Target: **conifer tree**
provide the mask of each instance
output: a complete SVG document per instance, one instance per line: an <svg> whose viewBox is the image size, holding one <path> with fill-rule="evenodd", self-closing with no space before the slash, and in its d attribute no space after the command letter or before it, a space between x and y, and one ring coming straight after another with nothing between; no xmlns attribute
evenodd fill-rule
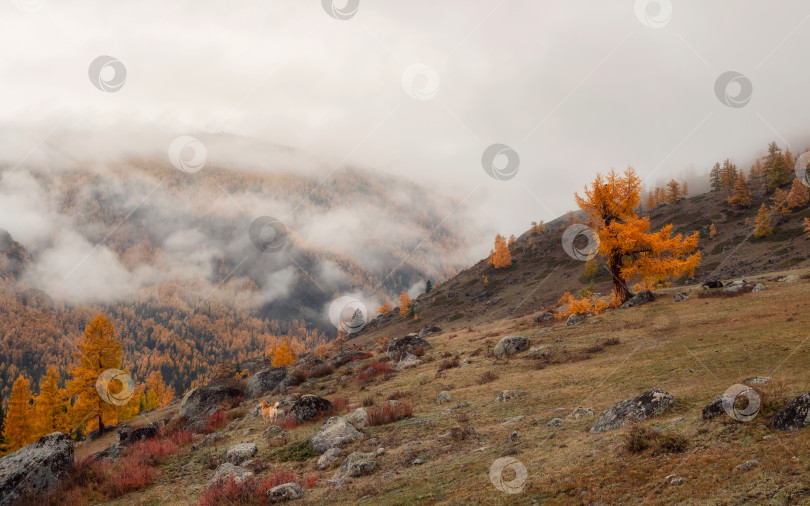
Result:
<svg viewBox="0 0 810 506"><path fill-rule="evenodd" d="M729 204L736 208L748 208L751 204L752 194L750 188L743 172L740 170L732 195L729 196L727 200Z"/></svg>
<svg viewBox="0 0 810 506"><path fill-rule="evenodd" d="M67 418L67 405L68 401L66 391L59 389L60 375L54 366L49 366L45 375L40 378L40 393L34 400L34 411L36 415L37 429L38 436L49 434L56 431L65 432L69 431L70 424Z"/></svg>
<svg viewBox="0 0 810 506"><path fill-rule="evenodd" d="M614 288L614 298L621 303L630 298L631 292L627 285L630 280L637 279L647 283L653 283L685 274L693 274L701 259L701 253L697 250L698 233L685 238L680 233L672 237L672 225L667 225L657 232L648 232L650 226L649 217L640 218L635 212L641 197L641 182L631 167L621 175L612 170L606 175L598 174L590 187L586 186L583 195L575 194L576 203L589 215L591 225L599 236L599 253L606 261L612 277Z"/></svg>
<svg viewBox="0 0 810 506"><path fill-rule="evenodd" d="M715 237L717 233L716 228L714 223L711 223L710 228L709 234L710 238L714 238Z"/></svg>
<svg viewBox="0 0 810 506"><path fill-rule="evenodd" d="M402 291L399 299L400 305L399 311L401 316L405 316L408 312L410 308L411 303L411 299L406 291Z"/></svg>
<svg viewBox="0 0 810 506"><path fill-rule="evenodd" d="M14 451L34 441L35 431L34 414L31 405L31 401L30 382L20 374L12 386L11 394L9 398L4 430L4 438L8 445L10 450Z"/></svg>
<svg viewBox="0 0 810 506"><path fill-rule="evenodd" d="M677 202L681 198L681 194L680 185L676 180L672 179L667 184L667 202L672 203Z"/></svg>
<svg viewBox="0 0 810 506"><path fill-rule="evenodd" d="M119 405L103 399L97 388L97 382L102 373L109 369L120 369L122 361L122 343L118 340L113 324L103 315L98 315L86 327L84 333L77 346L79 352L73 355L79 363L71 369L72 378L67 385L68 393L77 398L73 406L74 424L89 419L88 429L98 428L103 434L105 423L114 423L117 419ZM117 396L123 391L124 385L120 380L113 380L106 386L108 394L113 396L118 401L125 401Z"/></svg>
<svg viewBox="0 0 810 506"><path fill-rule="evenodd" d="M772 233L771 223L771 219L767 209L765 203L762 203L755 221L755 228L753 236L758 238L768 236Z"/></svg>
<svg viewBox="0 0 810 506"><path fill-rule="evenodd" d="M806 207L810 198L807 187L800 182L798 178L794 178L790 192L788 196L788 208L792 210L799 209Z"/></svg>
<svg viewBox="0 0 810 506"><path fill-rule="evenodd" d="M490 264L496 269L504 268L511 266L511 254L505 238L499 234L497 234L495 239L494 248L491 250L488 262Z"/></svg>
<svg viewBox="0 0 810 506"><path fill-rule="evenodd" d="M765 166L768 189L773 190L790 182L792 176L785 156L775 142L769 143L768 153L765 158Z"/></svg>
<svg viewBox="0 0 810 506"><path fill-rule="evenodd" d="M721 169L720 163L718 161L711 170L710 175L710 183L711 191L718 191L722 188L721 179L720 173Z"/></svg>
<svg viewBox="0 0 810 506"><path fill-rule="evenodd" d="M657 203L653 190L649 190L647 198L645 205L645 209L646 208L648 212L653 210L657 207Z"/></svg>

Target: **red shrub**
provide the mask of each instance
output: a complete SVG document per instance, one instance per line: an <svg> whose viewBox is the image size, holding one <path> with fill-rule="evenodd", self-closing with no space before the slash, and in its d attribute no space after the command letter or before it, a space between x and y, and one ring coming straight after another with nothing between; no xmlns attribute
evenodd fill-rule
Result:
<svg viewBox="0 0 810 506"><path fill-rule="evenodd" d="M329 364L323 364L314 367L310 370L309 375L310 378L320 378L332 374L334 371L334 367Z"/></svg>
<svg viewBox="0 0 810 506"><path fill-rule="evenodd" d="M206 428L206 432L210 433L215 431L217 429L227 425L228 421L226 416L223 410L220 409L212 414L206 417L208 423Z"/></svg>
<svg viewBox="0 0 810 506"><path fill-rule="evenodd" d="M97 468L97 472L100 478L99 482L100 488L107 496L118 497L129 492L142 489L152 484L159 474L158 470L145 463L140 454L129 454L121 457L112 468L99 464Z"/></svg>
<svg viewBox="0 0 810 506"><path fill-rule="evenodd" d="M387 401L381 407L373 406L368 409L368 425L375 426L387 424L412 416L414 407L412 402L407 400L398 400L396 401Z"/></svg>
<svg viewBox="0 0 810 506"><path fill-rule="evenodd" d="M312 475L311 476L305 477L303 481L304 483L304 488L315 488L319 485L320 481L318 477L319 476Z"/></svg>
<svg viewBox="0 0 810 506"><path fill-rule="evenodd" d="M357 375L357 380L362 382L364 381L368 381L382 374L388 374L393 372L394 368L386 364L380 362L376 362L369 365L370 366Z"/></svg>
<svg viewBox="0 0 810 506"><path fill-rule="evenodd" d="M349 402L348 398L336 398L331 400L332 406L332 413L339 413L344 412L348 410Z"/></svg>
<svg viewBox="0 0 810 506"><path fill-rule="evenodd" d="M200 506L228 506L248 504L265 504L267 491L274 487L284 483L295 482L297 478L293 472L280 471L259 477L251 477L240 483L236 483L233 476L213 484L204 493L200 501Z"/></svg>
<svg viewBox="0 0 810 506"><path fill-rule="evenodd" d="M290 416L288 415L276 423L280 427L285 430L291 430L296 428L298 424L294 416Z"/></svg>
<svg viewBox="0 0 810 506"><path fill-rule="evenodd" d="M367 352L364 352L360 355L359 355L351 357L351 361L361 360L365 359L370 358L373 356L372 354Z"/></svg>
<svg viewBox="0 0 810 506"><path fill-rule="evenodd" d="M169 440L179 447L179 446L183 446L191 442L193 434L191 431L178 431L169 436Z"/></svg>

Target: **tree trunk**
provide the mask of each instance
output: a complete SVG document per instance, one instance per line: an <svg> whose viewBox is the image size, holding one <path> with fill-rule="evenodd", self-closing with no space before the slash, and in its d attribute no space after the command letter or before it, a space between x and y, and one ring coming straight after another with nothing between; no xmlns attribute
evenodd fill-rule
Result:
<svg viewBox="0 0 810 506"><path fill-rule="evenodd" d="M102 415L100 410L98 416L99 431L99 435L103 435L104 431L104 425Z"/></svg>
<svg viewBox="0 0 810 506"><path fill-rule="evenodd" d="M618 255L611 255L608 260L609 267L614 287L614 291L618 297L621 303L623 303L633 296L632 292L627 287L625 282L621 277L621 257Z"/></svg>

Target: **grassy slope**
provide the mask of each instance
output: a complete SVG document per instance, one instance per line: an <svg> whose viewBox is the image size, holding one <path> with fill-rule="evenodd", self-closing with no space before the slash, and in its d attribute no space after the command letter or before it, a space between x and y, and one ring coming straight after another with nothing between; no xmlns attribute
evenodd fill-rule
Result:
<svg viewBox="0 0 810 506"><path fill-rule="evenodd" d="M609 502L704 502L722 504L784 504L791 494L810 494L810 431L780 433L767 427L773 412L769 405L810 390L808 331L810 321L809 282L778 283L768 274L760 279L769 287L763 292L726 299L698 299L695 286L687 289L694 297L683 303L671 303L671 293L662 292L659 301L645 306L603 314L571 328L559 322L541 326L528 317L475 323L470 330L455 328L430 337L434 360L363 388L355 382L340 386L335 378L347 372L348 365L315 385L311 391L330 397L345 396L356 402L370 395L379 403L396 390L414 393L416 418L369 430L369 437L346 448L347 452L385 447L388 453L377 460L382 467L372 476L355 480L337 492L325 485L307 490L306 503L350 503L371 494L375 504L416 504L424 501L454 503L521 504L539 500L554 504L578 503L581 490L589 490L586 500ZM646 425L666 428L674 418L685 417L668 430L685 436L691 444L685 453L667 455L631 454L623 449L625 429L604 434L588 434L593 418L568 422L559 429L545 426L556 408L594 407L597 414L614 403L652 388L664 388L677 398L677 408ZM154 487L118 500L114 504L194 503L212 472L203 466L206 453L219 454L230 444L261 436L261 420L245 418L239 430L217 447L173 458ZM593 352L586 360L550 365L538 371L524 354L502 362L486 355L500 336L515 333L531 337L532 345L559 342L573 355L600 340L617 337L621 344ZM700 417L702 407L733 384L753 375L773 376L776 383L761 387L766 408L750 423L737 423L726 417L706 424ZM511 454L526 465L530 477L522 494L510 496L497 491L488 480L488 468L495 459ZM450 407L467 400L472 406L460 410L470 419L460 421L434 402L437 394L447 389L453 398ZM480 439L437 441L437 436L456 426L473 426ZM305 462L278 464L281 468L329 479L334 471L318 471L313 458ZM435 374L443 352L470 359L470 365ZM489 402L503 389L522 389L529 395L500 404ZM311 437L318 425L310 424L290 431L291 442ZM731 473L734 466L750 459L758 459L762 466L744 473ZM688 478L683 486L665 486L663 478L671 473ZM490 370L499 378L480 386L478 377ZM400 448L403 443L416 440L424 443L411 450ZM504 418L525 415L522 422L503 425ZM508 439L514 429L523 434L516 442ZM427 460L423 466L410 465L417 456ZM260 444L260 457L271 451ZM373 343L375 333L363 339Z"/></svg>
<svg viewBox="0 0 810 506"><path fill-rule="evenodd" d="M386 447L387 454L377 459L381 467L370 477L355 479L337 492L324 484L335 471L317 471L315 460L278 464L278 468L321 477L321 485L308 490L304 503L351 502L371 495L375 504L414 504L424 502L504 504L606 502L750 504L799 504L810 499L810 429L789 434L773 431L767 426L776 406L809 389L810 282L776 283L776 273L791 266L798 275L806 272L810 241L795 234L806 211L790 215L776 230L776 240L751 241L743 220L756 214L756 208L740 212L730 210L717 195L708 194L659 209L651 216L654 228L670 222L681 232L701 231L704 263L696 278L743 276L764 281L766 291L727 299L698 299L698 285L661 290L659 301L639 308L607 312L571 328L560 322L535 324L532 317L554 304L563 291L583 288L582 263L569 259L559 246L561 230L550 230L539 237L521 236L513 250L514 267L497 273L483 261L415 301L418 322L393 315L374 321L350 343L377 350L376 339L398 337L430 324L445 329L428 339L433 343L425 364L364 387L355 382L338 383L340 375L356 373L383 355L339 369L333 376L316 381L309 391L329 398L346 397L355 403L370 395L379 404L394 391L413 393L416 418L368 430L368 438L345 448L344 453ZM568 422L559 429L545 426L557 408L593 407L598 414L612 404L652 388L663 388L677 397L676 409L646 424L685 436L690 441L686 453L654 455L652 451L632 455L623 448L626 429L599 435L587 432L594 418ZM220 455L228 445L246 440L261 440L261 420L247 418L218 446L172 458L154 487L119 499L113 504L195 503L212 473L205 465L206 455ZM702 407L741 379L757 375L774 376L775 382L760 387L765 407L755 420L740 424L726 417L706 424L700 418ZM530 338L533 345L557 343L564 361L541 369L523 354L509 360L496 360L488 354L501 336L518 333ZM511 496L497 491L487 479L490 463L504 455L513 455L526 465L530 477L522 494ZM460 441L436 438L456 427L473 427L478 437ZM449 353L470 361L468 365L437 374L439 362ZM448 405L436 405L436 394L447 389L453 397L450 408L466 400L471 406L445 415ZM490 402L503 389L522 389L529 395L501 404ZM315 423L288 432L291 443L309 438L318 429ZM752 458L763 465L745 473L731 473L733 467ZM673 473L688 479L682 486L666 486L664 478ZM671 301L674 291L687 291L693 298L680 304ZM619 338L619 345L587 350L610 338ZM597 290L608 294L610 283L597 277ZM479 385L481 374L493 372L498 379ZM504 418L524 415L522 422L503 425ZM716 223L718 237L708 238L709 223ZM400 447L411 440L424 442L411 450ZM272 451L260 441L260 459ZM517 429L523 436L512 442L508 436ZM428 461L419 467L411 464L418 456Z"/></svg>

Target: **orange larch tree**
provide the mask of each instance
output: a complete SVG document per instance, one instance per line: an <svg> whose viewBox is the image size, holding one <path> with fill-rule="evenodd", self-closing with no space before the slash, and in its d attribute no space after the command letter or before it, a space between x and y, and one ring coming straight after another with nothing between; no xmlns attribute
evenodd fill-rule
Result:
<svg viewBox="0 0 810 506"><path fill-rule="evenodd" d="M9 450L14 451L30 443L35 439L34 426L34 415L31 401L30 382L20 374L13 385L8 404L3 435L6 442L9 446Z"/></svg>
<svg viewBox="0 0 810 506"><path fill-rule="evenodd" d="M123 355L122 344L117 337L113 323L103 315L98 315L86 326L83 336L76 345L79 351L73 355L79 363L71 369L72 378L67 385L69 395L77 397L73 406L74 424L80 424L89 419L88 429L98 428L102 434L106 423L113 423L117 421L119 405L115 402L126 400L117 396L125 386L120 379L114 379L105 385L109 398L116 401L110 403L102 397L97 387L97 382L103 372L109 369L120 369Z"/></svg>
<svg viewBox="0 0 810 506"><path fill-rule="evenodd" d="M796 178L794 178L790 192L788 196L788 200L787 205L789 209L793 210L802 208L807 206L808 202L810 199L810 193L808 193L808 189Z"/></svg>
<svg viewBox="0 0 810 506"><path fill-rule="evenodd" d="M400 297L400 306L399 311L401 316L405 316L408 312L410 308L411 300L407 292L402 290Z"/></svg>
<svg viewBox="0 0 810 506"><path fill-rule="evenodd" d="M511 266L511 256L507 242L505 238L499 234L497 234L495 239L494 248L491 250L488 262L490 264L497 269L503 268Z"/></svg>
<svg viewBox="0 0 810 506"><path fill-rule="evenodd" d="M49 434L56 431L69 432L70 425L67 415L68 400L66 391L58 387L60 380L60 375L54 366L49 366L45 375L40 378L40 393L34 400L34 410L36 414L37 430L37 436Z"/></svg>
<svg viewBox="0 0 810 506"><path fill-rule="evenodd" d="M391 309L391 304L387 302L385 302L377 309L378 313L383 314L388 313Z"/></svg>
<svg viewBox="0 0 810 506"><path fill-rule="evenodd" d="M717 232L716 228L714 223L711 223L709 233L710 238L714 238L716 236Z"/></svg>
<svg viewBox="0 0 810 506"><path fill-rule="evenodd" d="M273 354L273 359L271 363L272 366L286 366L293 365L297 360L296 354L292 346L291 346L289 337L285 336L284 341L278 347Z"/></svg>
<svg viewBox="0 0 810 506"><path fill-rule="evenodd" d="M672 203L677 202L682 196L681 192L680 185L676 180L672 179L667 183L667 202Z"/></svg>
<svg viewBox="0 0 810 506"><path fill-rule="evenodd" d="M621 175L612 170L605 176L598 174L590 187L585 186L584 197L575 193L575 199L580 208L589 214L590 223L600 238L599 253L605 258L612 277L614 288L614 298L623 303L633 295L627 285L630 280L637 279L649 284L684 274L693 274L701 259L700 250L696 251L699 236L697 232L685 238L680 234L672 236L672 225L667 225L657 232L649 233L649 217L640 218L635 211L640 201L641 182L631 167Z"/></svg>
<svg viewBox="0 0 810 506"><path fill-rule="evenodd" d="M732 207L739 208L746 208L751 205L752 197L752 193L743 171L739 171L737 180L734 186L733 193L728 197L727 201Z"/></svg>
<svg viewBox="0 0 810 506"><path fill-rule="evenodd" d="M771 226L771 218L764 202L763 202L758 212L755 222L756 227L753 236L757 238L767 236L771 234L773 230Z"/></svg>

